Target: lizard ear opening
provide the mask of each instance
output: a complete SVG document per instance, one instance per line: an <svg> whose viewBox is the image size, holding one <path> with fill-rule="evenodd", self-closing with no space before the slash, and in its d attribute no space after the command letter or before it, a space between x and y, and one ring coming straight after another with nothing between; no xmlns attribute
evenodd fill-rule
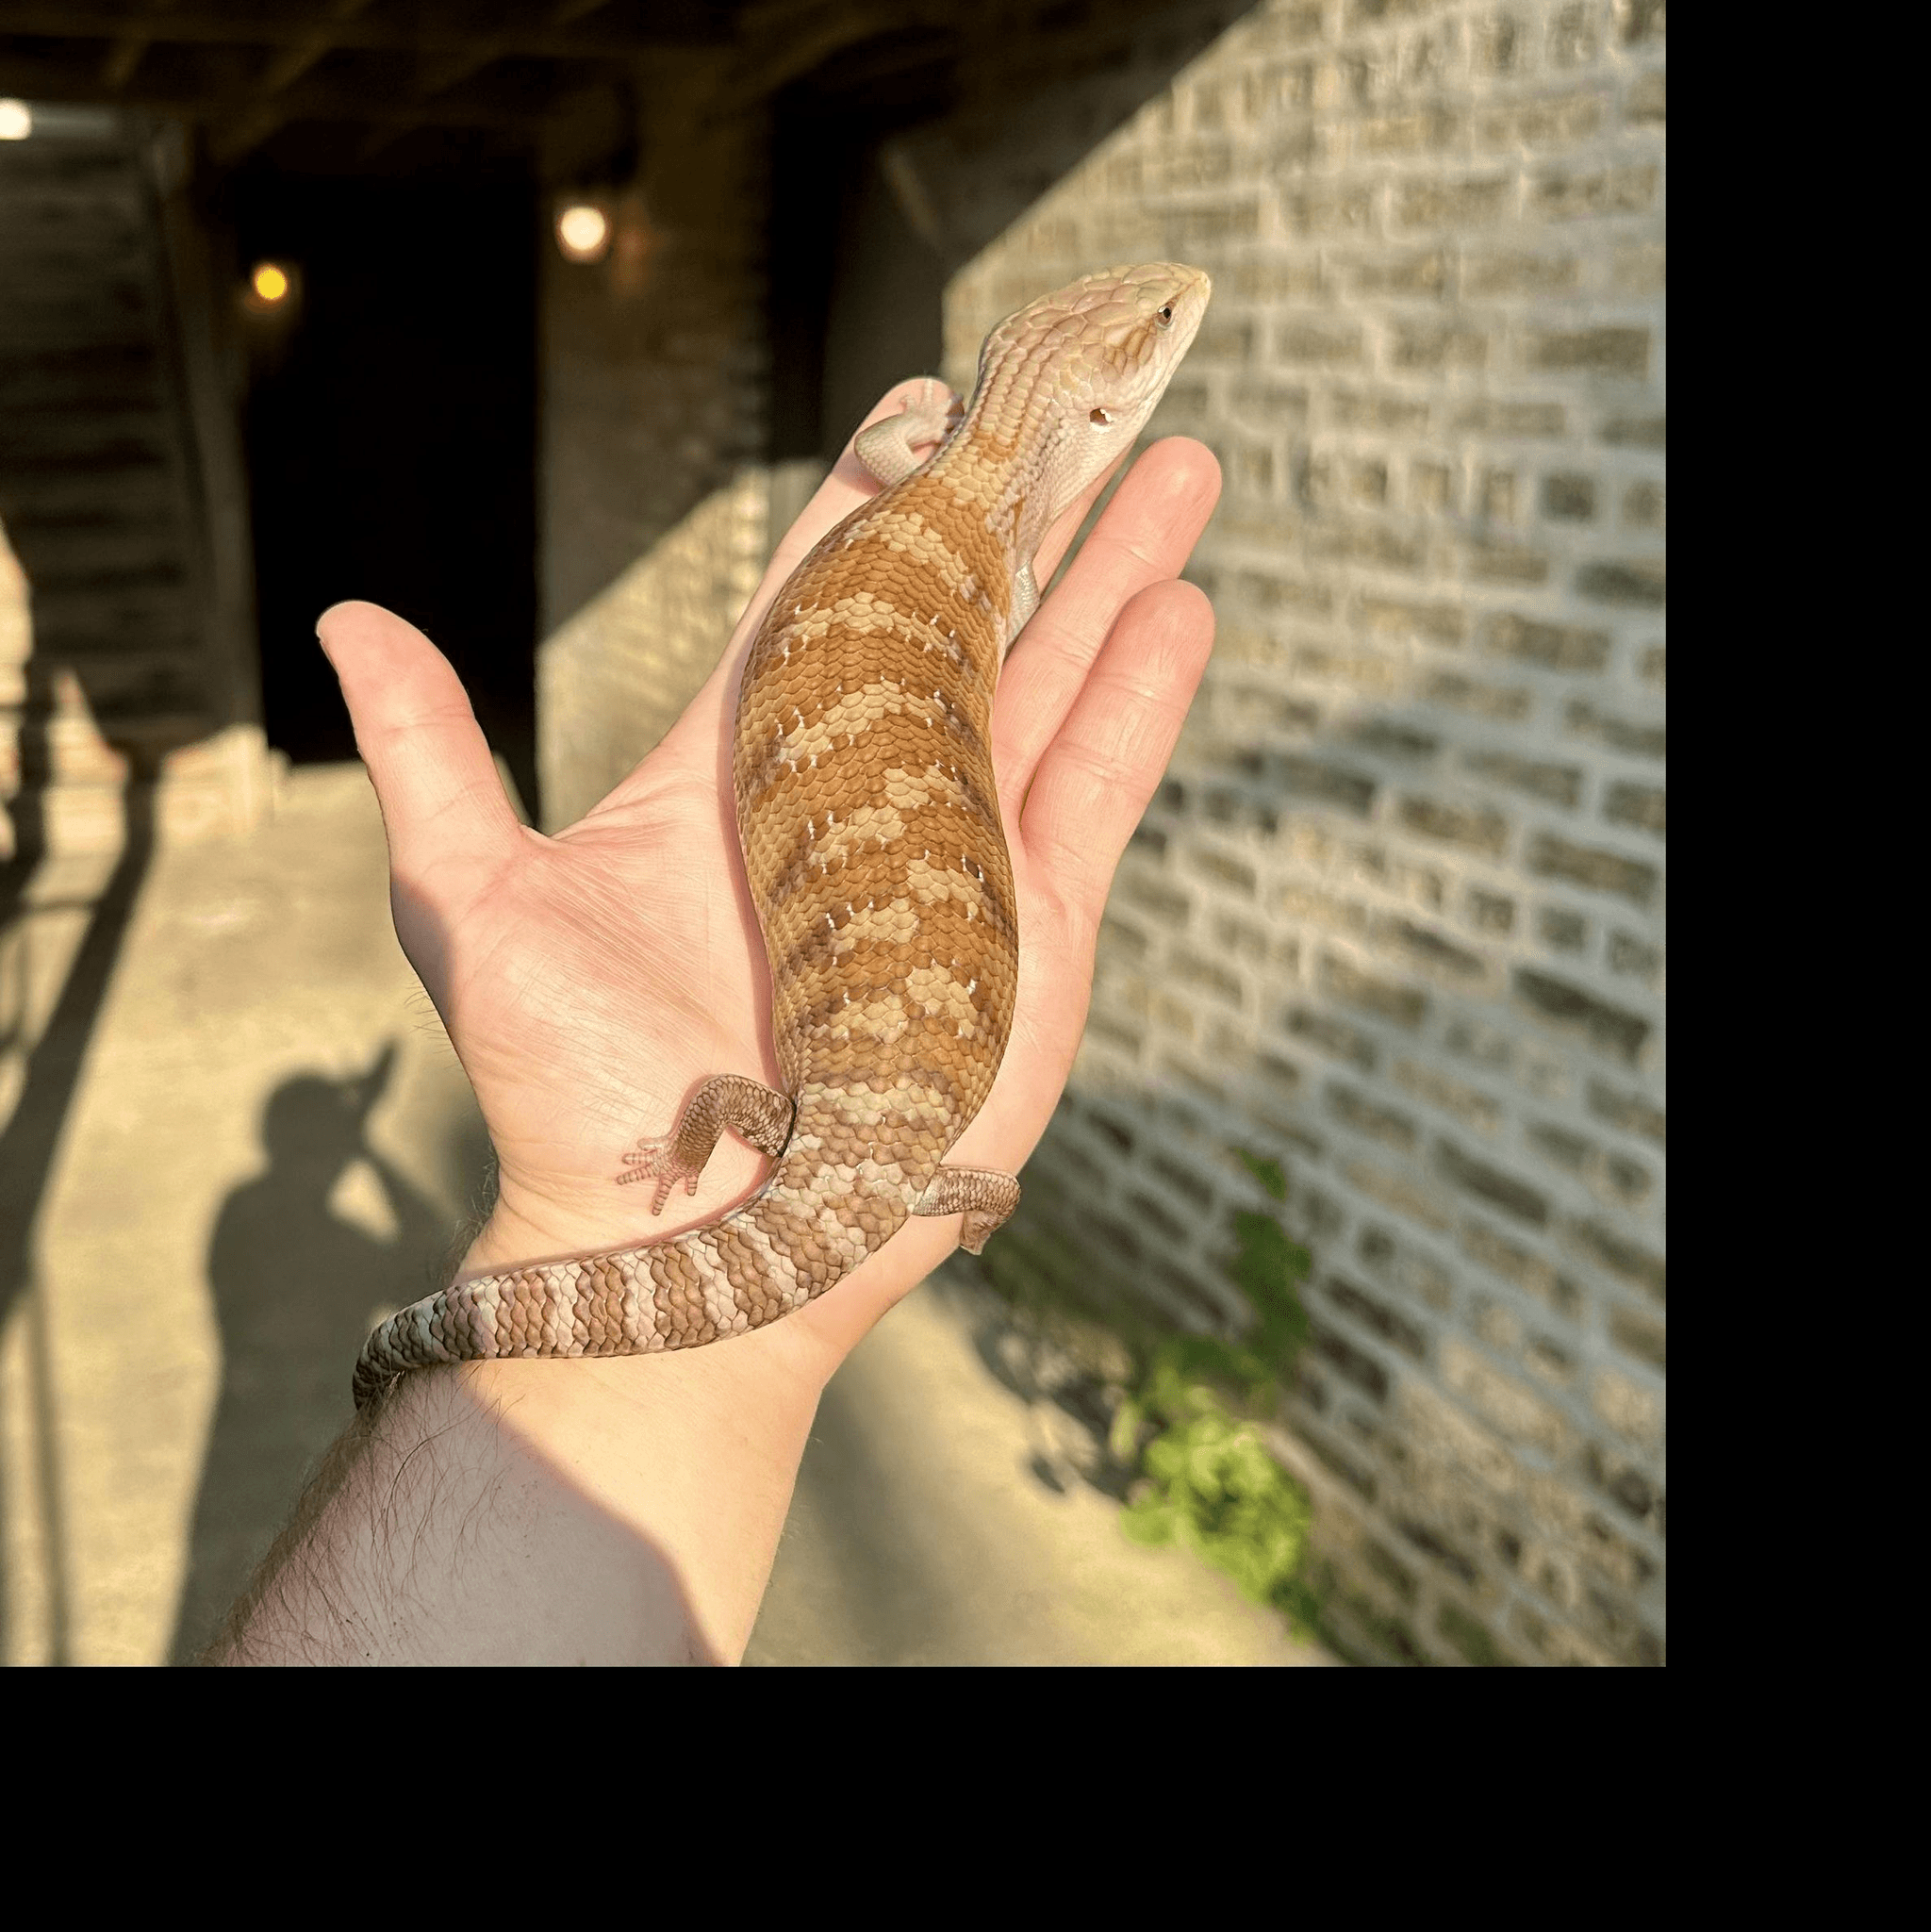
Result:
<svg viewBox="0 0 1931 1932"><path fill-rule="evenodd" d="M1090 414L1090 421L1097 426L1107 427L1111 426L1114 420L1110 412L1102 407L1095 407Z"/></svg>

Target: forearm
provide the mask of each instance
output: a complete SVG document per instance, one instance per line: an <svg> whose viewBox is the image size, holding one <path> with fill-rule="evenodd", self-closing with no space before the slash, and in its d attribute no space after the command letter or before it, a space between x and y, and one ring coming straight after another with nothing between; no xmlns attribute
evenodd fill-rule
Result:
<svg viewBox="0 0 1931 1932"><path fill-rule="evenodd" d="M737 1662L749 1642L825 1374L815 1357L769 1331L685 1354L600 1361L484 1362L416 1373L339 1444L208 1660L224 1663L519 1664Z"/></svg>

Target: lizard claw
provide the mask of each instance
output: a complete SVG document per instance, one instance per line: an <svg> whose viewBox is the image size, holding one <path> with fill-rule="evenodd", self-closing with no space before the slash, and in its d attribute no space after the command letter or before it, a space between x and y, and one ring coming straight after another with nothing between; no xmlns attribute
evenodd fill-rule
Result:
<svg viewBox="0 0 1931 1932"><path fill-rule="evenodd" d="M679 1159L675 1152L676 1135L644 1138L623 1155L627 1170L614 1178L621 1185L653 1179L656 1183L650 1211L653 1216L661 1214L677 1181L684 1181L687 1195L696 1195L701 1170Z"/></svg>

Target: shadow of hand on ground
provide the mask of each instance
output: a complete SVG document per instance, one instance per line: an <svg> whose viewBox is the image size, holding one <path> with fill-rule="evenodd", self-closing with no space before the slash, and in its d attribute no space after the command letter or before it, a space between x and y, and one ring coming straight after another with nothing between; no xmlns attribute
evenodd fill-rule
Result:
<svg viewBox="0 0 1931 1932"><path fill-rule="evenodd" d="M397 1049L390 1042L364 1074L341 1080L304 1074L286 1081L265 1103L261 1129L267 1169L235 1189L222 1208L209 1247L208 1274L221 1330L224 1377L205 1462L171 1661L190 1662L209 1641L289 1513L318 1459L351 1418L350 1376L359 1347L374 1320L433 1290L450 1261L451 1228L443 1215L366 1140L366 1122L388 1084Z"/></svg>

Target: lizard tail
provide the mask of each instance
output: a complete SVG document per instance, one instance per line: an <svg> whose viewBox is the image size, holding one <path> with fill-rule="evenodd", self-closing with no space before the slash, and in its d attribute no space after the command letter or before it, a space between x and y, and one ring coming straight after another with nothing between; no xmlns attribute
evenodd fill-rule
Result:
<svg viewBox="0 0 1931 1932"><path fill-rule="evenodd" d="M767 1326L827 1291L896 1231L923 1181L891 1162L878 1163L852 1142L852 1111L844 1098L820 1092L802 1096L790 1144L759 1195L712 1224L623 1250L507 1270L451 1286L388 1317L367 1339L354 1371L355 1405L364 1409L408 1369L479 1359L621 1356L694 1347ZM904 1130L874 1127L881 1141Z"/></svg>

